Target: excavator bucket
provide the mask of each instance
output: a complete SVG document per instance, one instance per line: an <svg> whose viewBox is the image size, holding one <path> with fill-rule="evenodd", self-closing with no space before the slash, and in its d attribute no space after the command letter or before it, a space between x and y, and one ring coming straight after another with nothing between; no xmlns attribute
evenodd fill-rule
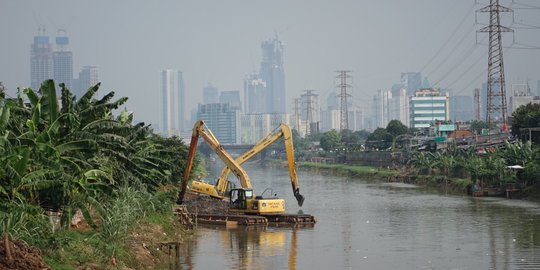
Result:
<svg viewBox="0 0 540 270"><path fill-rule="evenodd" d="M305 199L304 196L299 193L299 191L298 191L294 193L294 195L297 201L299 206L301 207L302 206Z"/></svg>

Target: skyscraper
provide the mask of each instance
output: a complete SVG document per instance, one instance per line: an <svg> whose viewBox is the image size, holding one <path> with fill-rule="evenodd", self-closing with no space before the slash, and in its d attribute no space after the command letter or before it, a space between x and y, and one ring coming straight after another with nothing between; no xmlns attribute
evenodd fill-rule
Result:
<svg viewBox="0 0 540 270"><path fill-rule="evenodd" d="M66 32L62 30L59 30L59 34L55 40L56 45L56 49L53 53L53 74L54 80L57 85L60 83L64 83L68 89L72 90L73 70L73 61L72 52L68 50L69 39L66 35Z"/></svg>
<svg viewBox="0 0 540 270"><path fill-rule="evenodd" d="M473 98L470 96L450 96L449 101L451 116L451 120L455 122L460 121L469 121L474 119L474 113Z"/></svg>
<svg viewBox="0 0 540 270"><path fill-rule="evenodd" d="M222 144L235 144L240 142L240 113L238 108L232 108L229 103L214 103L210 104L199 104L197 114L197 118L205 121L205 123L212 132Z"/></svg>
<svg viewBox="0 0 540 270"><path fill-rule="evenodd" d="M405 73L401 73L401 85L405 88L407 92L407 96L413 96L415 95L415 91L421 88L422 88L422 77L420 72L407 72Z"/></svg>
<svg viewBox="0 0 540 270"><path fill-rule="evenodd" d="M210 84L209 85L203 88L203 104L219 103L218 102L218 89Z"/></svg>
<svg viewBox="0 0 540 270"><path fill-rule="evenodd" d="M231 108L241 110L242 106L241 105L240 92L238 91L223 91L220 93L219 102L222 103L229 103L231 107Z"/></svg>
<svg viewBox="0 0 540 270"><path fill-rule="evenodd" d="M53 64L52 55L53 45L49 41L49 37L44 35L45 29L40 27L38 36L34 36L33 40L33 44L31 46L31 55L30 59L31 75L31 88L35 90L39 89L42 82L48 79L53 79Z"/></svg>
<svg viewBox="0 0 540 270"><path fill-rule="evenodd" d="M73 92L75 96L80 97L85 94L87 89L91 86L93 86L99 82L98 77L98 71L96 66L84 66L81 71L80 71L77 79L73 79Z"/></svg>
<svg viewBox="0 0 540 270"><path fill-rule="evenodd" d="M385 128L390 120L390 100L392 99L392 95L391 91L389 91L378 89L376 97L375 95L373 99L374 105L374 111L375 121L376 127L381 127Z"/></svg>
<svg viewBox="0 0 540 270"><path fill-rule="evenodd" d="M244 110L246 114L255 113L262 113L267 112L266 105L266 91L267 93L266 83L257 73L253 73L244 78Z"/></svg>
<svg viewBox="0 0 540 270"><path fill-rule="evenodd" d="M180 135L180 133L183 129L185 118L184 112L185 110L185 92L182 74L179 70L171 69L167 69L160 72L161 91L160 92L160 126L162 133L168 136L176 135Z"/></svg>
<svg viewBox="0 0 540 270"><path fill-rule="evenodd" d="M285 78L283 66L283 44L277 37L272 40L263 42L261 46L262 50L262 59L260 71L261 78L266 84L266 113L286 113L286 103Z"/></svg>

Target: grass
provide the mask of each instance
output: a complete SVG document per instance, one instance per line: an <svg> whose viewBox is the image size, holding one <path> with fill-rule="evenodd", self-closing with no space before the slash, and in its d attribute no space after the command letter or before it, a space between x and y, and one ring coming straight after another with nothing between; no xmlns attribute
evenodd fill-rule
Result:
<svg viewBox="0 0 540 270"><path fill-rule="evenodd" d="M352 177L372 179L386 179L387 177L394 176L399 174L399 172L395 170L385 169L381 169L369 166L356 165L336 164L319 163L307 162L299 162L297 167L312 170L318 170L327 171L339 175Z"/></svg>
<svg viewBox="0 0 540 270"><path fill-rule="evenodd" d="M45 261L54 269L75 269L82 267L105 269L122 269L129 268L136 269L153 268L158 267L161 262L169 259L160 251L162 242L182 242L185 238L190 237L191 233L184 229L172 212L172 206L177 190L171 190L150 194L128 188L120 190L114 199L104 204L102 209L96 210L99 214L98 228L94 229L87 227L80 229L64 229L56 231L49 238L48 245L40 247L43 252ZM117 265L112 265L114 260Z"/></svg>
<svg viewBox="0 0 540 270"><path fill-rule="evenodd" d="M309 162L299 162L298 167L303 169L314 170L331 173L331 174L367 180L386 180L390 177L401 175L399 171L390 169L381 169L369 166L356 165L336 164L315 163ZM411 183L419 185L450 190L461 193L466 191L468 185L473 182L467 178L449 178L443 175L418 175L413 178Z"/></svg>

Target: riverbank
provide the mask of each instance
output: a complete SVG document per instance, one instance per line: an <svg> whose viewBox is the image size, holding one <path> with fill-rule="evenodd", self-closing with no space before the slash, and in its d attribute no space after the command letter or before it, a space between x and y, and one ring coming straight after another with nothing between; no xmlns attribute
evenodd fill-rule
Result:
<svg viewBox="0 0 540 270"><path fill-rule="evenodd" d="M17 230L11 230L0 246L0 269L145 269L166 268L170 261L171 250L175 250L193 236L194 232L183 226L173 210L177 189L173 187L163 188L152 194L129 188L121 188L109 201L87 206L87 216L79 210L66 225L61 225L62 215L50 211L44 212L42 208L29 205L13 205L9 216L0 216L0 220L9 219L7 225L16 226Z"/></svg>
<svg viewBox="0 0 540 270"><path fill-rule="evenodd" d="M87 228L83 227L61 232L56 238L61 242L62 247L50 250L43 250L44 261L53 269L150 269L166 267L170 261L168 251L172 248L183 243L192 236L193 232L187 231L171 212L169 213L153 213L128 227L126 232L121 234L122 242L110 243L99 237L98 233Z"/></svg>
<svg viewBox="0 0 540 270"><path fill-rule="evenodd" d="M467 187L473 183L470 179L466 178L448 177L444 175L416 175L410 172L401 170L379 168L368 166L357 165L337 164L306 162L298 162L297 167L302 170L314 171L325 174L349 177L373 181L396 182L400 182L424 186L458 194L467 194ZM522 191L522 197L532 201L540 201L540 185L536 185L527 188ZM282 161L274 161L279 163Z"/></svg>
<svg viewBox="0 0 540 270"><path fill-rule="evenodd" d="M460 193L466 193L467 187L472 182L468 179L458 178L453 178L444 176L422 175L412 175L405 171L390 169L379 168L368 166L340 164L333 164L306 162L298 162L297 165L299 169L319 172L321 173L335 175L355 178L372 181L396 182L400 182L424 186Z"/></svg>

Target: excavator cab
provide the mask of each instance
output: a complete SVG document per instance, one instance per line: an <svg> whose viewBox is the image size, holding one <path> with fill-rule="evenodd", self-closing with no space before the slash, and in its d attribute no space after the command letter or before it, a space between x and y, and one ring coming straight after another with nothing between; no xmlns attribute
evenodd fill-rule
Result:
<svg viewBox="0 0 540 270"><path fill-rule="evenodd" d="M230 210L233 212L238 212L264 215L265 214L280 214L285 212L285 203L284 199L276 198L264 198L261 196L254 196L254 193L252 189L242 188L235 188L231 190L230 197Z"/></svg>
<svg viewBox="0 0 540 270"><path fill-rule="evenodd" d="M233 209L246 210L247 208L247 200L253 198L253 191L254 190L238 188L240 189L235 189L231 190L230 197L230 208Z"/></svg>
<svg viewBox="0 0 540 270"><path fill-rule="evenodd" d="M230 191L236 187L236 186L233 182L226 180L220 180L222 181L226 181L225 186L226 184L226 189L224 194L220 194L218 193L218 189L216 187L218 183L214 184L212 184L200 181L193 181L190 190L195 192L199 194L205 194L215 198L222 199L225 197L229 197Z"/></svg>

